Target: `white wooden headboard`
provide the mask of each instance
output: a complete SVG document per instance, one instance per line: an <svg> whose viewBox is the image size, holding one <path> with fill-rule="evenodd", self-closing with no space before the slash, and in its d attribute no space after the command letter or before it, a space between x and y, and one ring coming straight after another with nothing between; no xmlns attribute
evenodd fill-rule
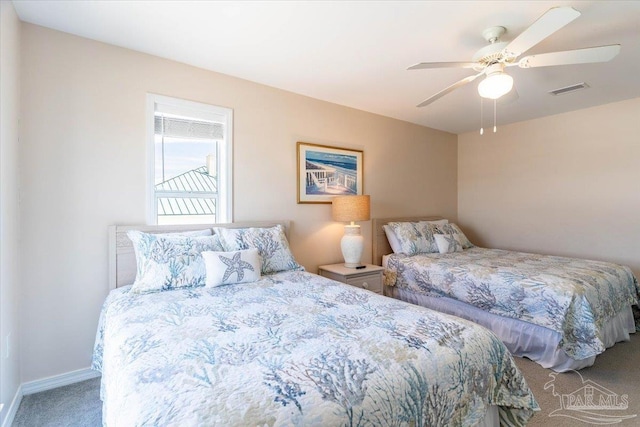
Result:
<svg viewBox="0 0 640 427"><path fill-rule="evenodd" d="M136 260L132 242L127 235L128 230L137 230L149 233L161 233L185 231L200 230L215 227L236 228L259 227L270 227L278 224L282 225L288 239L290 225L290 221L256 221L252 222L241 222L225 224L183 225L119 225L109 226L109 290L113 289L133 283L136 275Z"/></svg>
<svg viewBox="0 0 640 427"><path fill-rule="evenodd" d="M382 218L373 218L372 222L373 230L372 235L373 233L372 249L373 263L376 265L382 265L382 256L393 253L393 252L388 242L383 226L390 222L406 222L429 221L444 219L438 216L422 216L418 217L404 217Z"/></svg>

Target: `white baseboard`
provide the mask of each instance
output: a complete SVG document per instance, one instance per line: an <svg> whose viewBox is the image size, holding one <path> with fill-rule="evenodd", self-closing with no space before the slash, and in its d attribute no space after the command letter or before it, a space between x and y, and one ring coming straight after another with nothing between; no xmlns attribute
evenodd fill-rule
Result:
<svg viewBox="0 0 640 427"><path fill-rule="evenodd" d="M87 368L86 368L42 379L28 382L21 385L22 391L22 395L27 395L60 387L99 377L101 374L97 371Z"/></svg>
<svg viewBox="0 0 640 427"><path fill-rule="evenodd" d="M12 402L8 409L7 414L1 427L9 427L12 425L23 396L40 392L56 388L99 377L102 374L89 368L86 368L50 377L21 384L18 388Z"/></svg>
<svg viewBox="0 0 640 427"><path fill-rule="evenodd" d="M22 391L22 385L20 385L17 390L11 403L7 410L7 413L3 423L2 422L2 427L10 427L12 424L22 399L23 394Z"/></svg>

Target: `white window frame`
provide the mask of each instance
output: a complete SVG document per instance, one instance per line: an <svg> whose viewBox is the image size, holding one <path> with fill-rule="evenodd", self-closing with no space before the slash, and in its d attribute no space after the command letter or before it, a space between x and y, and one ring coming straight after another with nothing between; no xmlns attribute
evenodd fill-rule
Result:
<svg viewBox="0 0 640 427"><path fill-rule="evenodd" d="M228 223L233 221L232 209L233 205L232 191L233 147L233 109L222 107L155 94L147 94L146 105L147 147L147 183L146 187L147 225L157 225L157 209L155 199L155 133L154 118L157 104L175 106L180 109L204 110L224 117L224 141L218 145L218 185L219 203L216 207L216 223Z"/></svg>

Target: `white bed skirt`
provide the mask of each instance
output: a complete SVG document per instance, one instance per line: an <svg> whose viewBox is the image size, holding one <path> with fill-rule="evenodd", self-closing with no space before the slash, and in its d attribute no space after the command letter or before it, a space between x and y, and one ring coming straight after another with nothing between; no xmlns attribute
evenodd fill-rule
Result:
<svg viewBox="0 0 640 427"><path fill-rule="evenodd" d="M436 298L394 287L386 287L386 295L411 303L470 320L491 330L503 342L513 355L528 358L546 368L550 368L557 372L564 372L570 370L576 370L593 365L595 356L579 360L571 359L558 345L561 338L561 334L553 330L520 320L508 318L489 313L471 305L445 297ZM602 339L607 348L613 346L616 342L629 340L629 334L635 332L635 324L631 307L629 307L611 319L605 325Z"/></svg>

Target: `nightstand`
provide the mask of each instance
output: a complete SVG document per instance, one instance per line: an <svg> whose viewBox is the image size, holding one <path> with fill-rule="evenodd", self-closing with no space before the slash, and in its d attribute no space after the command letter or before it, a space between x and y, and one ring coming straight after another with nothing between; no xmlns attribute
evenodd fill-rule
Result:
<svg viewBox="0 0 640 427"><path fill-rule="evenodd" d="M376 265L366 264L365 268L359 269L344 267L343 263L338 264L324 265L318 267L318 274L325 277L344 283L374 292L384 296L383 287L383 281L382 276L384 268Z"/></svg>

